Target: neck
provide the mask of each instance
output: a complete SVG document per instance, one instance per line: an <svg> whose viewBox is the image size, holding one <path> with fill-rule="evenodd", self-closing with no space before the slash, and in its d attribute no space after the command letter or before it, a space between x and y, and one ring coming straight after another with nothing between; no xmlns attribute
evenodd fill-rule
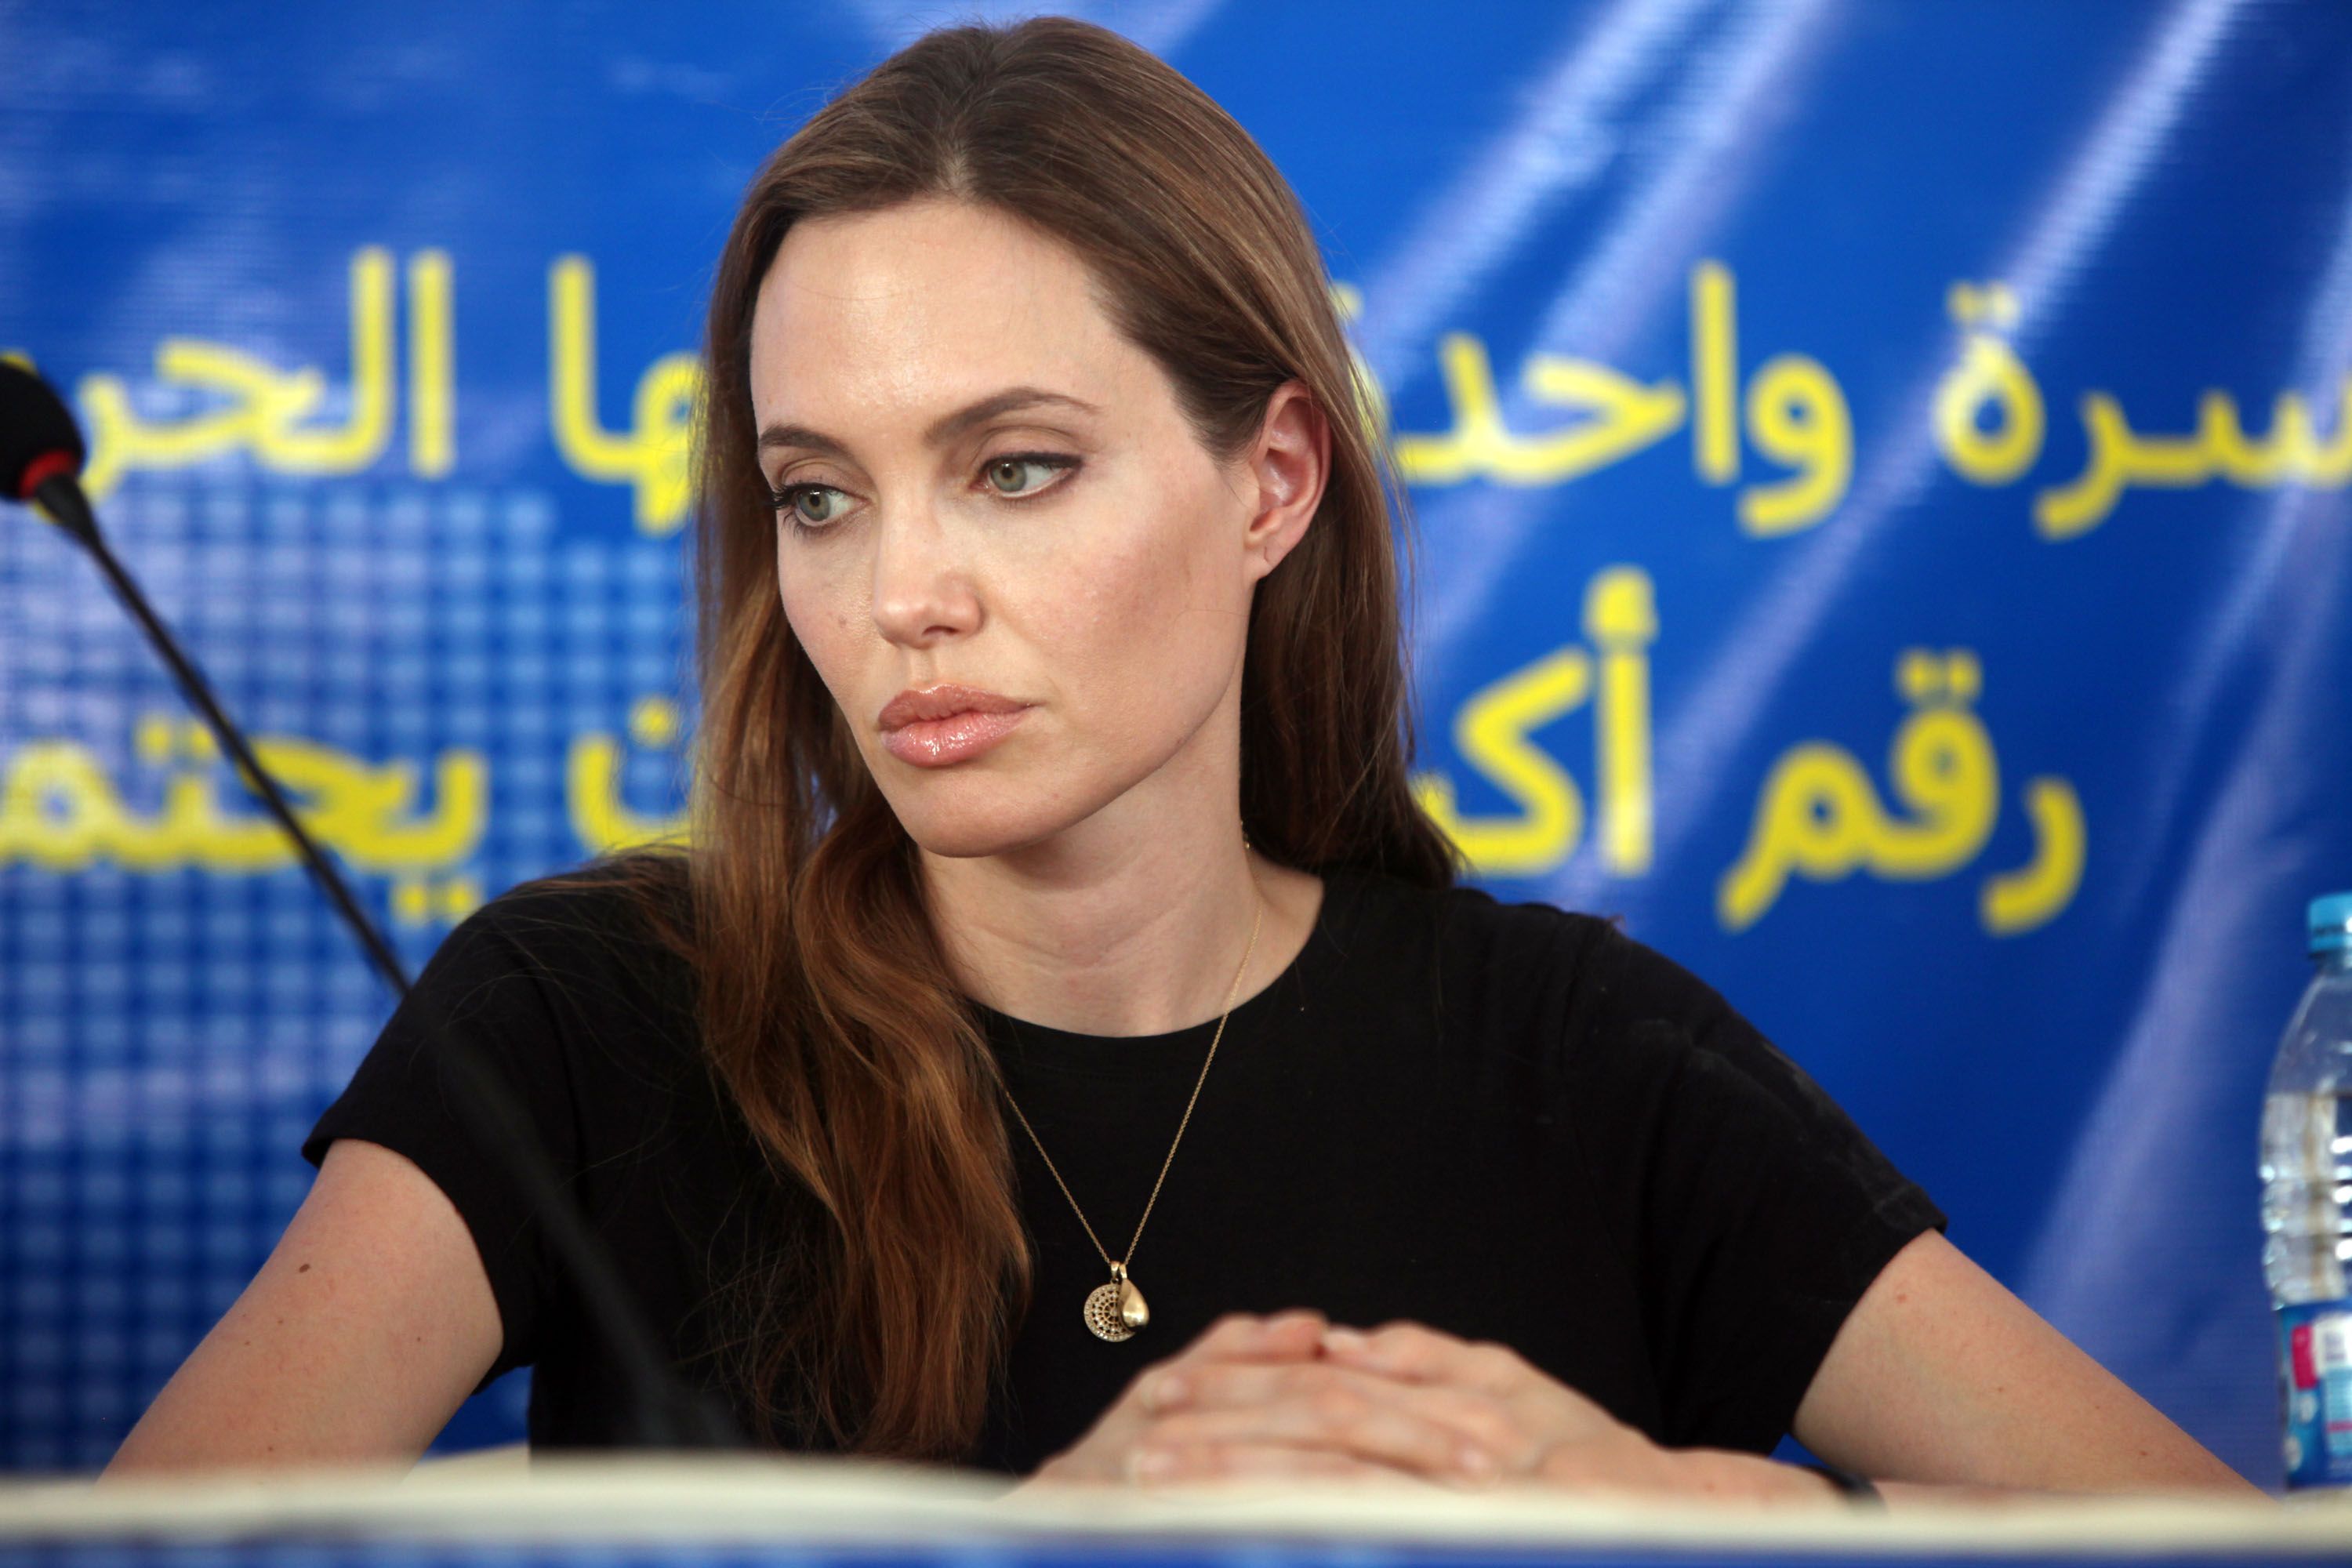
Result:
<svg viewBox="0 0 2352 1568"><path fill-rule="evenodd" d="M968 995L1024 1021L1084 1035L1166 1035L1225 1012L1225 995L1245 996L1269 947L1263 928L1238 991L1234 977L1265 901L1258 883L1258 857L1244 850L1238 820L1223 820L1218 845L1205 834L1155 836L1126 853L1089 853L1069 844L1042 844L1014 854L956 860L923 853L924 891L951 963Z"/></svg>
<svg viewBox="0 0 2352 1568"><path fill-rule="evenodd" d="M1281 973L1303 942L1284 872L1244 847L1239 821L1222 812L1185 831L1162 831L1112 844L1108 824L1080 825L1105 830L1087 836L1077 829L1013 853L966 858L921 855L927 903L958 979L969 996L1018 1019L1069 1032L1119 1037L1173 1032L1219 1016ZM1250 944L1254 920L1263 921L1254 948Z"/></svg>

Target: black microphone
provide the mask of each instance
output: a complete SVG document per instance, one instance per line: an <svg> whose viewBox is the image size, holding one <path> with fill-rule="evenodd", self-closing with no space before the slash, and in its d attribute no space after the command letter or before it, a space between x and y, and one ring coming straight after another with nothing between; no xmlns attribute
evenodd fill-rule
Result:
<svg viewBox="0 0 2352 1568"><path fill-rule="evenodd" d="M12 361L0 360L0 489L27 504L38 502L49 518L79 541L95 540L96 523L77 480L87 454L79 428L62 400L37 374Z"/></svg>
<svg viewBox="0 0 2352 1568"><path fill-rule="evenodd" d="M279 787L106 543L78 479L87 449L70 411L45 379L14 362L0 359L0 491L37 508L94 557L240 773L289 838L372 963L403 1001L412 1000L412 985L395 952L288 804ZM739 1427L710 1396L680 1384L613 1268L612 1260L559 1179L522 1108L464 1036L445 1030L446 1018L427 1016L425 1026L441 1041L460 1085L457 1103L476 1138L507 1163L547 1229L550 1243L581 1294L593 1325L619 1359L632 1395L631 1435L649 1447L739 1448L748 1446Z"/></svg>

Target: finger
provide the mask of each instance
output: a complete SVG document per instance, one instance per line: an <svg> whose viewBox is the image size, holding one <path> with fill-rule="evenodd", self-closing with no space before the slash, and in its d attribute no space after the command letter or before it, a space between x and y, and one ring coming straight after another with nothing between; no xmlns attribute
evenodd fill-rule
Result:
<svg viewBox="0 0 2352 1568"><path fill-rule="evenodd" d="M1244 1442L1157 1445L1136 1450L1129 1459L1130 1479L1146 1487L1256 1479L1314 1479L1410 1487L1429 1487L1437 1483L1412 1472L1327 1448L1267 1442Z"/></svg>
<svg viewBox="0 0 2352 1568"><path fill-rule="evenodd" d="M1322 1312L1310 1309L1294 1309L1266 1316L1240 1313L1227 1313L1163 1364L1224 1360L1285 1361L1307 1359L1319 1353L1323 1334L1329 1325Z"/></svg>
<svg viewBox="0 0 2352 1568"><path fill-rule="evenodd" d="M1303 1362L1318 1356L1328 1321L1322 1313L1311 1309L1296 1309L1267 1316L1236 1312L1223 1315L1181 1350L1139 1371L1122 1393L1120 1404L1137 1400L1148 1409L1155 1401L1181 1402L1192 1370L1202 1364L1230 1362Z"/></svg>
<svg viewBox="0 0 2352 1568"><path fill-rule="evenodd" d="M1149 1447L1275 1442L1291 1446L1320 1447L1439 1478L1471 1480L1492 1477L1502 1468L1496 1455L1444 1422L1335 1386L1309 1397L1293 1397L1234 1408L1181 1410L1158 1419L1145 1430L1140 1444Z"/></svg>
<svg viewBox="0 0 2352 1568"><path fill-rule="evenodd" d="M1145 1407L1163 1416L1181 1409L1245 1409L1285 1401L1307 1402L1353 1397L1371 1405L1385 1405L1449 1428L1511 1468L1530 1461L1538 1445L1508 1405L1483 1393L1442 1384L1416 1384L1324 1361L1297 1363L1212 1363L1189 1368L1152 1382L1144 1392Z"/></svg>
<svg viewBox="0 0 2352 1568"><path fill-rule="evenodd" d="M1261 1320L1259 1339L1252 1359L1310 1359L1319 1354L1323 1333L1329 1328L1328 1318L1318 1310L1299 1308L1276 1312Z"/></svg>
<svg viewBox="0 0 2352 1568"><path fill-rule="evenodd" d="M1335 1328L1325 1334L1325 1361L1420 1386L1453 1389L1474 1397L1473 1405L1433 1412L1463 1418L1465 1431L1488 1443L1511 1467L1526 1464L1531 1444L1537 1451L1556 1442L1614 1433L1622 1421L1591 1397L1536 1367L1509 1347L1494 1342L1468 1341L1421 1324L1399 1321L1366 1333ZM1500 1408L1512 1440L1495 1435L1478 1407L1486 1402Z"/></svg>
<svg viewBox="0 0 2352 1568"><path fill-rule="evenodd" d="M1418 1323L1398 1321L1368 1332L1335 1325L1322 1335L1322 1352L1336 1362L1412 1382L1450 1382L1504 1397L1518 1390L1530 1376L1541 1376L1509 1347L1487 1341L1471 1342Z"/></svg>

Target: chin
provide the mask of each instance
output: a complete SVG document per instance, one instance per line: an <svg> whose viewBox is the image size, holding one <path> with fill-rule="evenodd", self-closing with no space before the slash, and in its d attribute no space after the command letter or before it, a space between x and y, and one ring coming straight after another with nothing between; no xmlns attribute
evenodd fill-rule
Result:
<svg viewBox="0 0 2352 1568"><path fill-rule="evenodd" d="M948 780L919 780L914 789L885 793L903 828L919 847L929 853L952 858L976 858L1009 852L1046 837L1068 826L1076 818L1039 799L1037 793L1008 781Z"/></svg>

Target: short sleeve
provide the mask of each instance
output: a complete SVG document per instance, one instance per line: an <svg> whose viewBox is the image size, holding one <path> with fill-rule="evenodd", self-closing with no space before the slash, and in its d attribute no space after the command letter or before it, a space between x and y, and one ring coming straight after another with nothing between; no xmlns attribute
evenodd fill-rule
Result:
<svg viewBox="0 0 2352 1568"><path fill-rule="evenodd" d="M1818 1084L1708 986L1664 955L1595 921L1572 999L1566 1111L1639 1280L1668 1445L1769 1452L1788 1431L1798 1405L1850 1310L1895 1253L1925 1230L1945 1228L1948 1219L1918 1186L1903 1175Z"/></svg>
<svg viewBox="0 0 2352 1568"><path fill-rule="evenodd" d="M356 1068L347 1087L319 1118L301 1147L304 1157L318 1165L335 1139L356 1138L387 1147L414 1162L451 1201L471 1233L497 1301L505 1337L499 1355L477 1389L535 1358L549 1273L541 1229L509 1161L490 1146L460 1100L471 1098L452 1052L467 1047L507 1090L562 1180L568 1184L579 1164L578 1136L562 1034L538 973L513 933L511 892L479 908L446 936Z"/></svg>

